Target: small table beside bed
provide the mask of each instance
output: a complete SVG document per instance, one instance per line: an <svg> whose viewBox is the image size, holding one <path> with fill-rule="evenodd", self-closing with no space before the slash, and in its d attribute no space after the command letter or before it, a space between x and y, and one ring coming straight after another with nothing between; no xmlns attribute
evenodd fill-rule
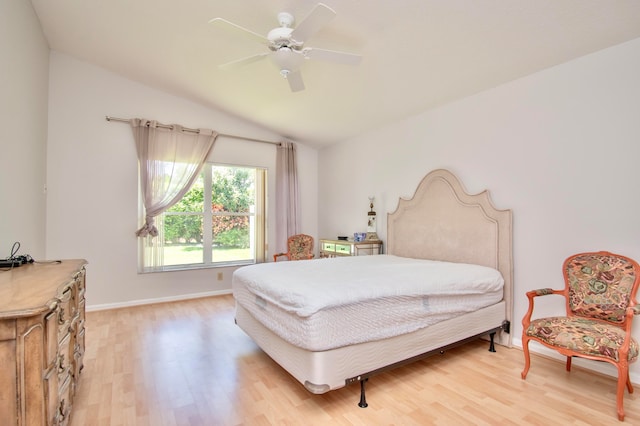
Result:
<svg viewBox="0 0 640 426"><path fill-rule="evenodd" d="M412 198L399 200L397 209L387 216L387 254L259 264L239 268L233 275L232 285L236 306L235 321L266 353L312 393L321 394L358 381L361 385L360 407L366 407L365 382L372 375L484 336L490 336L490 350L494 350L494 342L511 347L510 324L512 317L512 219L510 210L498 210L493 206L487 191L469 196L453 173L440 169L431 172L422 180Z"/></svg>

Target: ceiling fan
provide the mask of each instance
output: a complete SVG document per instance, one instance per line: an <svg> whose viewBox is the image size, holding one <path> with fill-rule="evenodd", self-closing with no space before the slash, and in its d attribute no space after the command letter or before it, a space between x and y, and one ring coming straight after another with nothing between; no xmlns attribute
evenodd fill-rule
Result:
<svg viewBox="0 0 640 426"><path fill-rule="evenodd" d="M287 12L278 13L277 17L280 27L275 28L267 33L266 37L222 18L211 19L208 23L221 24L230 29L238 30L244 35L267 46L268 51L220 65L220 69L229 69L243 66L270 57L278 68L282 76L288 81L291 91L296 92L305 88L300 69L303 62L308 59L329 61L343 64L354 65L358 64L362 57L356 54L316 48L304 46L305 41L319 30L335 17L336 13L331 8L319 2L306 18L305 18L293 29L294 16Z"/></svg>

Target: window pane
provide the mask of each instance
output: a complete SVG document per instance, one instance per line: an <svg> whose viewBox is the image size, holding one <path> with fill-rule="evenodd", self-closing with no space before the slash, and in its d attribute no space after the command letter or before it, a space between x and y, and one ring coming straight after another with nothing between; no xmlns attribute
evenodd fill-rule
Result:
<svg viewBox="0 0 640 426"><path fill-rule="evenodd" d="M179 215L165 214L164 229L164 246L163 250L164 258L164 265L173 265L203 263L202 228L202 215Z"/></svg>
<svg viewBox="0 0 640 426"><path fill-rule="evenodd" d="M169 209L166 212L203 212L204 208L204 192L203 175L201 174L195 182L190 190L184 195L182 199Z"/></svg>
<svg viewBox="0 0 640 426"><path fill-rule="evenodd" d="M254 207L255 201L255 169L233 167L213 166L212 181L212 208L214 212L218 211L242 213L247 213Z"/></svg>
<svg viewBox="0 0 640 426"><path fill-rule="evenodd" d="M213 238L212 257L212 262L222 262L244 260L250 260L254 257L251 248L251 244L249 220L248 216L215 215L212 219L212 234Z"/></svg>

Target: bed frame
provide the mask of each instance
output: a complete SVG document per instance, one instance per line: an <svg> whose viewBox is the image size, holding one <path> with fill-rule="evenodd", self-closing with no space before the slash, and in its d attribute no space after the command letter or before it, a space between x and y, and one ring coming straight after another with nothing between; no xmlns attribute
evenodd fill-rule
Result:
<svg viewBox="0 0 640 426"><path fill-rule="evenodd" d="M359 406L366 407L365 382L373 375L446 350L474 339L486 336L490 338L489 350L494 351L494 342L511 347L510 325L513 311L512 218L510 210L498 210L493 206L487 191L474 195L467 194L457 178L449 171L438 169L425 176L410 199L401 198L395 211L387 215L387 253L405 257L471 263L492 267L500 271L505 281L503 299L500 303L400 336L318 352L309 351L290 344L265 327L240 305L236 304L236 323L273 359L306 387L310 392L320 394L357 382L362 386Z"/></svg>

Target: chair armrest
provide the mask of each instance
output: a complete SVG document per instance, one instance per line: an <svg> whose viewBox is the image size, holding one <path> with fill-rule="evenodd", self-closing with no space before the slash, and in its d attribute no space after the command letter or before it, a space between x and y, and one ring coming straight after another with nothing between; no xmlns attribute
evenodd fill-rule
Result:
<svg viewBox="0 0 640 426"><path fill-rule="evenodd" d="M529 301L529 306L527 311L522 320L523 329L523 333L525 333L531 321L531 317L533 312L534 306L534 298L538 296L544 296L553 294L560 295L565 295L565 290L556 290L549 288L539 288L541 289L532 290L527 292L526 295Z"/></svg>
<svg viewBox="0 0 640 426"><path fill-rule="evenodd" d="M625 332L625 339L623 345L619 349L619 351L624 351L628 353L630 345L631 339L632 339L631 335L633 320L633 316L640 314L640 305L636 305L627 307L625 314L625 320L623 324L622 323L622 328Z"/></svg>
<svg viewBox="0 0 640 426"><path fill-rule="evenodd" d="M274 261L275 262L276 262L278 257L285 256L289 255L287 254L289 253L278 253L273 255Z"/></svg>
<svg viewBox="0 0 640 426"><path fill-rule="evenodd" d="M542 288L540 289L532 290L526 293L527 297L532 298L532 297L543 296L553 294L562 294L565 292L562 290L556 290L549 288Z"/></svg>

